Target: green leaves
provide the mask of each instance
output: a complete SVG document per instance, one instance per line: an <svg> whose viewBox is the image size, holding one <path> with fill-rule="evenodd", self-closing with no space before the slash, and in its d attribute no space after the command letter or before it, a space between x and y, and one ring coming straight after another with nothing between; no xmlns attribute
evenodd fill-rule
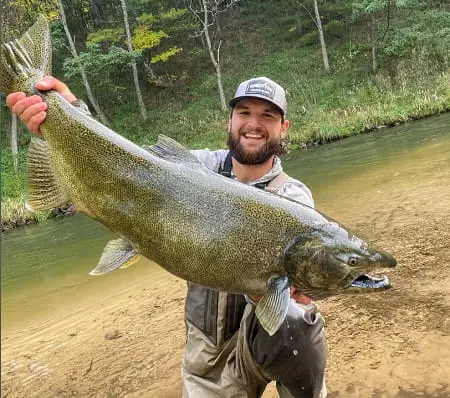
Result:
<svg viewBox="0 0 450 398"><path fill-rule="evenodd" d="M130 66L140 55L139 51L131 53L124 49L116 46L111 46L107 52L103 52L102 48L98 44L94 44L87 47L86 51L80 52L78 58L67 58L64 62L64 67L65 77L70 78L76 75L81 75L81 70L83 69L92 76L104 75L111 66L118 67Z"/></svg>
<svg viewBox="0 0 450 398"><path fill-rule="evenodd" d="M119 27L117 28L107 28L98 30L89 34L87 38L86 45L100 44L104 44L108 45L117 44L124 42L125 38L125 32L123 27Z"/></svg>
<svg viewBox="0 0 450 398"><path fill-rule="evenodd" d="M427 49L428 54L434 54L439 56L448 57L448 50L450 47L450 12L447 12L435 9L428 9L430 10L418 11L410 13L401 25L394 28L389 41L384 48L385 53L389 55L405 56L416 50L423 49Z"/></svg>

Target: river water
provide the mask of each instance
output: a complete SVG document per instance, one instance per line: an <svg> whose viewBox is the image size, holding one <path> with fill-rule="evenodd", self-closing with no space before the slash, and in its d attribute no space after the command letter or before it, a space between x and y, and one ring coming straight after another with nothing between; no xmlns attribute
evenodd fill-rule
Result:
<svg viewBox="0 0 450 398"><path fill-rule="evenodd" d="M444 217L450 216L450 112L439 116L349 138L309 150L292 153L284 159L285 170L293 177L300 179L309 186L314 194L316 207L347 225L357 229L370 213L374 223L379 219L390 217L384 210L394 201L404 203L402 222L413 223L416 211L426 211L427 202L438 202L437 207ZM92 277L87 274L96 264L106 243L114 236L101 225L84 216L76 214L37 225L4 233L1 238L2 331L6 332L28 325L50 313L64 315L67 310L117 281L137 277L138 267L148 267L146 272L160 273L159 267L145 260L129 269L99 277ZM420 201L414 201L414 193L421 189Z"/></svg>

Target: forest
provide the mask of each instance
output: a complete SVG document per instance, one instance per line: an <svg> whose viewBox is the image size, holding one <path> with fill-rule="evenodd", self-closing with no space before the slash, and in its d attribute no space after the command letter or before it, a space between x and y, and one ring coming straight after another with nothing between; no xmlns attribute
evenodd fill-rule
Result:
<svg viewBox="0 0 450 398"><path fill-rule="evenodd" d="M50 21L53 47L53 75L67 83L73 92L87 104L94 116L117 132L139 144L153 144L159 134L168 135L190 148L222 148L226 142L226 125L229 114L228 102L240 82L251 77L266 76L280 83L287 90L291 125L288 145L292 150L306 148L340 138L447 111L450 103L449 51L450 47L450 6L447 1L393 0L278 0L114 0L17 0L1 2L1 43L21 36L41 13ZM0 92L2 223L21 224L28 218L47 218L49 213L28 216L23 204L26 149L31 137L25 126L16 120L5 105L5 95Z"/></svg>

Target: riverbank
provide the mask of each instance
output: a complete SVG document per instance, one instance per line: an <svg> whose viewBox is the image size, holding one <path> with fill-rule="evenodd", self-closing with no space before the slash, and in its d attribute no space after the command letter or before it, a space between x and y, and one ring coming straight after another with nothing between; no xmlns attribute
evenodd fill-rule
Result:
<svg viewBox="0 0 450 398"><path fill-rule="evenodd" d="M399 264L388 275L394 286L391 290L370 295L336 296L318 302L325 318L329 355L327 371L329 398L377 397L386 398L429 397L443 398L449 396L449 380L450 358L448 349L450 330L450 283L448 267L450 260L450 219L441 216L450 211L450 194L448 161L441 143L398 152L391 160L361 173L346 174L316 198L318 208L330 216L345 222L351 230L365 232L379 246L395 255ZM56 297L53 311L42 308L42 312L20 317L20 324L4 323L2 327L2 396L6 398L25 397L118 397L173 398L181 396L181 381L180 368L185 339L183 315L186 283L145 260L133 266L95 280L96 286L73 286L68 282L59 292L51 291ZM263 398L277 398L274 386L270 385ZM57 297L65 296L65 305ZM37 307L40 303L35 301L29 305Z"/></svg>

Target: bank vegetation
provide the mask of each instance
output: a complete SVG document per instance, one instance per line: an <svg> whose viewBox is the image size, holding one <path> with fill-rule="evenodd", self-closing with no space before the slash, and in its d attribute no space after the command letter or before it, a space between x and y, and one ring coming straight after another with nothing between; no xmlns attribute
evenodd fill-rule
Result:
<svg viewBox="0 0 450 398"><path fill-rule="evenodd" d="M43 12L51 22L53 49L53 74L68 83L76 95L86 102L95 116L126 137L139 144L153 144L159 134L165 134L192 148L221 148L225 146L226 124L229 112L224 105L224 98L230 98L238 84L249 77L266 76L277 81L287 89L291 124L289 143L293 150L447 111L450 103L449 49L450 45L450 6L445 1L391 0L324 1L272 0L134 0L120 1L92 0L58 1L16 0L4 2L9 11L0 13L2 41L16 37ZM20 225L46 218L56 212L28 213L23 204L26 149L31 137L24 126L16 122L5 106L5 96L0 94L2 166L2 226Z"/></svg>

